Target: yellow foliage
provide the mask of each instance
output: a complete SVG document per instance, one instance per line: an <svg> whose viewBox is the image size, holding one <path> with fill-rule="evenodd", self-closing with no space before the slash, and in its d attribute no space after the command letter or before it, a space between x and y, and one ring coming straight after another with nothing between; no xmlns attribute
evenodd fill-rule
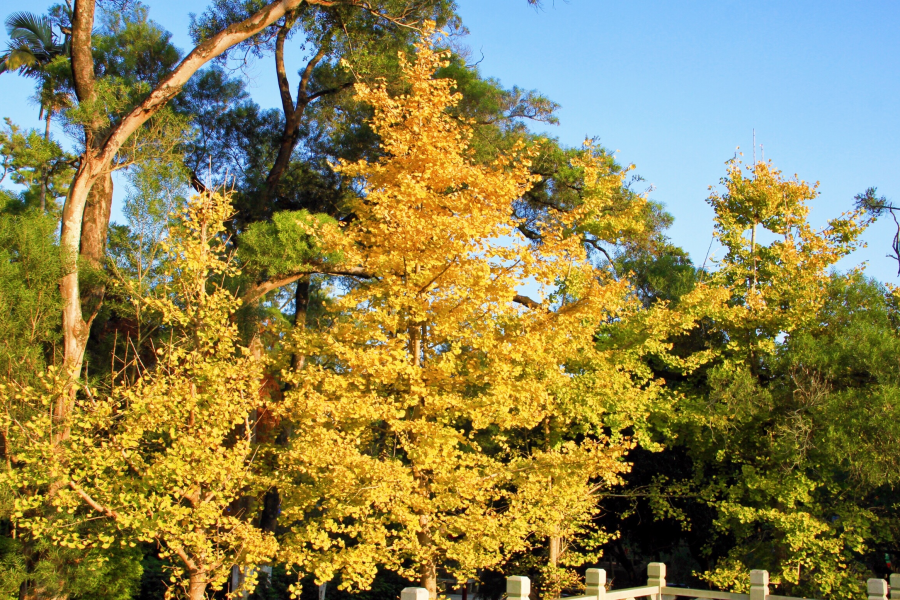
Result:
<svg viewBox="0 0 900 600"><path fill-rule="evenodd" d="M809 210L807 203L819 196L816 187L798 179L787 180L769 163L758 161L746 175L739 161L728 162L728 174L722 181L724 193L712 192L708 199L716 214L715 234L727 251L716 274L714 283L730 289L735 309L727 319L745 331L745 335L732 335L730 344L735 349L771 351L775 336L793 330L814 317L824 298L829 268L859 245L858 238L868 224L861 211L855 211L829 221L828 226L817 232L807 221ZM773 240L766 244L757 241L764 234Z"/></svg>
<svg viewBox="0 0 900 600"><path fill-rule="evenodd" d="M259 388L265 364L238 343L237 328L229 319L239 302L216 282L233 269L224 258L223 223L231 214L226 197L204 195L191 201L178 226L171 232L170 263L166 293L145 301L148 309L157 311L172 337L158 351L156 359L133 384L115 386L107 395L84 387L68 424L54 423L46 410L36 410L32 419L17 426L15 468L3 473L4 482L21 492L16 501L17 525L68 547L108 546L142 541L158 543L162 555L175 563L172 581L182 584L194 599L208 584L219 588L233 565L256 565L274 555L275 542L271 535L259 530L241 514L239 500L255 487L252 465L254 453L248 416L260 405ZM68 388L57 372L49 373L42 389L5 390L36 409L52 406L55 396ZM102 519L108 523L91 539L79 537L71 525L89 519ZM67 427L70 434L60 442L55 429ZM24 493L38 489L50 490L48 495ZM46 501L56 511L51 514L41 508Z"/></svg>
<svg viewBox="0 0 900 600"><path fill-rule="evenodd" d="M612 484L627 467L621 457L633 443L620 432L645 417L661 388L639 359L646 352L665 350L664 333L693 326L693 318L667 316L663 307L642 323L629 348L598 343L600 328L632 318L640 308L626 284L591 266L578 231L587 226L612 238L642 229L643 201L627 211L608 210L623 177L586 151L583 165L587 189L581 204L542 221L541 244L531 244L518 231L513 205L536 180L529 172L530 151L521 145L487 166L474 161L469 148L471 125L452 117L447 109L460 100L449 80L431 78L446 59L425 40L418 44L415 62L400 61L411 92L391 98L385 85L357 86L357 95L375 109L371 125L382 141L382 159L337 165L361 190L345 230L344 257L367 274L329 304L326 326L297 333L292 350L306 358L302 370L282 374L291 387L280 410L291 422L296 440L280 459L285 521L295 523L282 548L282 558L326 582L340 572L344 586L367 586L381 565L433 587L438 567L463 580L526 547L530 539L584 530L596 510L596 490ZM534 445L549 425L583 439ZM531 282L541 289L540 305L523 306L517 290Z"/></svg>

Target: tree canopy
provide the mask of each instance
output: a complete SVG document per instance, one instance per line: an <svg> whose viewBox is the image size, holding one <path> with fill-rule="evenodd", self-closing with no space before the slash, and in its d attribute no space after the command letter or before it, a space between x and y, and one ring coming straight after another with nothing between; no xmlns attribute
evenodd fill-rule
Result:
<svg viewBox="0 0 900 600"><path fill-rule="evenodd" d="M444 0L292 0L281 2L216 0L190 22L195 48L178 50L147 4L76 1L37 15L18 11L8 17L9 46L0 57L0 76L33 78L44 130L26 130L7 119L0 139L0 360L0 599L394 598L408 585L425 587L433 599L475 584L481 598L500 598L499 576L521 574L535 578L535 597L554 599L577 591L583 568L602 565L617 586L641 583L645 563L664 560L672 581L745 592L750 569L768 569L777 593L832 598L862 597L865 579L895 571L900 539L897 517L899 341L896 288L834 267L857 246L867 225L896 208L873 188L855 197L856 207L816 230L807 219L817 186L784 177L773 163L730 161L708 199L723 257L700 267L665 235L673 220L663 205L635 189L639 176L594 139L570 148L530 125L558 122L558 105L539 91L504 86L468 63L456 3ZM281 107L263 109L235 62L247 58L275 71ZM124 184L122 223L110 222L114 186ZM302 47L303 59L291 66L289 46Z"/></svg>

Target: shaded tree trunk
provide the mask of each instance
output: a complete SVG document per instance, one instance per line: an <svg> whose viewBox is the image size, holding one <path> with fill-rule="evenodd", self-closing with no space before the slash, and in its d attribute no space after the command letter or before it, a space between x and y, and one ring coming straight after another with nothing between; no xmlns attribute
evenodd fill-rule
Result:
<svg viewBox="0 0 900 600"><path fill-rule="evenodd" d="M433 558L427 561L422 563L419 569L419 584L428 591L429 599L434 600L437 596L437 578L436 565ZM424 515L419 515L421 529L417 534L417 539L419 543L423 548L427 548L432 545L432 538L428 527L428 517Z"/></svg>
<svg viewBox="0 0 900 600"><path fill-rule="evenodd" d="M80 255L89 262L92 267L101 268L105 262L107 237L113 196L113 181L110 173L105 173L92 186L85 208L83 219L80 243Z"/></svg>
<svg viewBox="0 0 900 600"><path fill-rule="evenodd" d="M42 167L41 176L40 203L40 210L42 214L46 214L46 196L48 185L48 180L49 174L46 167ZM51 117L51 111L46 108L45 132L44 137L45 141L49 141Z"/></svg>
<svg viewBox="0 0 900 600"><path fill-rule="evenodd" d="M277 488L272 488L266 492L263 498L263 506L260 516L259 527L264 531L275 533L277 527L280 508L280 495ZM295 295L295 312L293 324L295 329L299 327L305 327L309 302L310 278L306 276L298 280ZM294 369L303 368L304 356L296 353L292 353L291 364ZM277 443L287 443L288 433L286 425L282 425L283 432L278 436Z"/></svg>
<svg viewBox="0 0 900 600"><path fill-rule="evenodd" d="M298 328L305 328L307 320L310 296L310 276L306 276L298 280L295 295L295 312L293 325L295 330ZM303 367L305 357L295 352L292 356L292 368L299 369Z"/></svg>
<svg viewBox="0 0 900 600"><path fill-rule="evenodd" d="M263 199L265 214L272 214L269 205L271 200L275 195L276 189L290 162L291 156L299 140L299 129L303 114L311 99L308 93L308 88L313 69L326 55L325 47L320 47L317 53L307 64L301 76L301 80L298 85L296 105L292 97L284 61L284 45L287 37L296 20L295 15L291 14L286 17L276 37L275 46L275 56L276 70L285 121L275 161L266 179Z"/></svg>

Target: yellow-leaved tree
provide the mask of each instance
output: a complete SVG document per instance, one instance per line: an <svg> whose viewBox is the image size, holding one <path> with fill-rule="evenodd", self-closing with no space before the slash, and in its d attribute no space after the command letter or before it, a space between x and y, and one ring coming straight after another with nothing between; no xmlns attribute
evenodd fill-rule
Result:
<svg viewBox="0 0 900 600"><path fill-rule="evenodd" d="M597 343L600 326L627 317L637 309L626 282L592 266L579 233L589 229L612 238L640 228L641 198L633 209L611 210L624 176L588 150L581 164L589 190L578 204L527 226L541 235L539 245L524 238L513 206L536 180L529 172L530 151L522 145L488 165L477 163L470 149L471 126L447 111L459 100L449 80L432 78L445 59L427 36L416 47L416 60L400 59L409 92L392 98L384 86L357 86L357 95L375 109L371 124L381 140L382 159L340 164L338 169L359 187L341 252L360 278L331 301L319 327L296 333L292 351L305 357L302 369L283 374L291 386L278 410L292 423L294 441L281 457L282 523L291 526L282 546L282 559L326 582L339 573L344 587L368 585L380 566L417 580L435 597L439 571L462 580L526 547L529 540L583 529L596 507L596 489L613 484L627 467L621 458L633 442L623 434L655 394L649 371L612 346ZM689 326L684 319L644 320L636 346L654 337L647 331ZM543 435L554 420L554 429L570 427L571 437ZM525 285L540 291L537 301L519 294Z"/></svg>
<svg viewBox="0 0 900 600"><path fill-rule="evenodd" d="M155 365L143 365L140 378L104 392L84 387L68 422L56 423L50 409L58 396L70 389L60 372L49 372L38 389L5 387L3 391L34 409L28 422L9 424L14 436L12 464L3 474L3 482L16 493L15 525L32 536L49 538L61 546L82 548L154 542L172 566L171 580L192 600L204 599L207 588L219 588L233 565L257 565L275 554L274 538L253 525L241 511L241 498L254 490L252 424L247 418L260 404L259 386L263 378L263 362L240 344L237 328L230 318L240 303L220 282L235 272L227 258L223 224L231 215L231 206L224 196L205 194L192 200L170 233L166 279L153 298L145 299L146 309L158 312L169 338L158 350ZM95 520L90 536L79 535L73 524ZM63 426L69 431L61 443L56 433Z"/></svg>
<svg viewBox="0 0 900 600"><path fill-rule="evenodd" d="M815 316L824 299L830 268L860 244L857 239L868 224L860 210L831 220L825 228L817 232L808 221L809 210L808 203L818 196L816 187L798 179L787 179L769 162L759 162L745 170L737 159L728 162L728 174L722 181L724 193L713 190L707 201L715 210L715 234L727 251L715 275L715 282L731 291L732 301L737 310L731 314L732 325L729 331L730 346L740 354L771 351L778 334L787 334Z"/></svg>
<svg viewBox="0 0 900 600"><path fill-rule="evenodd" d="M809 203L819 196L815 186L795 178L787 179L769 163L759 162L745 169L737 160L729 162L723 193L713 192L708 199L716 214L716 235L727 251L711 279L730 293L729 308L716 316L715 325L727 342L719 363L708 374L708 389L685 404L681 418L691 422L684 441L700 465L695 471L716 474L701 483L708 501L717 511L715 530L734 539L729 554L701 576L714 585L741 591L748 589L747 572L752 568L767 568L773 585L785 586L790 594L811 593L825 597L848 597L858 586L858 574L849 568L853 556L865 551L865 520L852 512L841 513L829 504L837 487L829 489L828 478L848 478L816 463L827 449L813 449L829 389L813 365L790 364L796 338L822 327L823 309L836 284L828 270L861 243L857 239L868 224L861 210L839 216L818 231L808 222Z"/></svg>

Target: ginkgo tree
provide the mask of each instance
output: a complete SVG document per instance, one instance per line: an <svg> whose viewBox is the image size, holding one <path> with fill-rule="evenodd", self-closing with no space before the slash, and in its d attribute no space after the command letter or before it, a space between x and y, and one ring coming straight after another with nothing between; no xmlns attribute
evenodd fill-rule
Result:
<svg viewBox="0 0 900 600"><path fill-rule="evenodd" d="M708 200L715 212L715 235L727 251L715 274L716 282L731 290L733 305L739 309L733 314L735 326L729 332L732 347L747 350L771 351L773 342L779 334L787 334L814 317L824 300L824 291L829 278L828 270L840 259L860 245L858 238L868 223L860 210L830 220L825 228L817 232L809 221L809 202L818 197L817 186L797 179L786 179L770 162L758 162L746 169L737 159L728 162L728 174L722 181L724 193L712 190ZM764 231L770 242L762 243Z"/></svg>
<svg viewBox="0 0 900 600"><path fill-rule="evenodd" d="M10 423L12 456L1 480L15 495L15 526L31 535L68 548L108 548L112 545L134 546L138 542L155 543L172 567L170 597L180 586L191 600L203 599L208 588L219 588L234 565L258 565L274 555L275 539L252 524L241 500L255 490L253 426L250 416L260 405L264 360L239 342L237 327L230 318L241 303L221 283L236 272L225 251L224 225L232 210L225 196L205 194L192 200L169 235L166 279L145 302L147 311L155 311L166 330L166 340L158 349L155 365L140 365L141 376L103 391L84 387L69 421L56 422L49 409L69 383L61 370L49 371L36 388L6 386L2 391L29 408L27 421ZM93 521L89 530L75 525Z"/></svg>
<svg viewBox="0 0 900 600"><path fill-rule="evenodd" d="M767 568L773 584L793 595L812 594L818 597L847 597L860 592L862 576L850 566L865 547L872 514L837 501L837 489L855 478L846 469L845 456L827 456L828 438L849 427L834 409L837 393L832 397L822 355L831 356L833 350L821 350L820 357L802 348L815 336L828 339L820 333L825 322L834 327L833 306L853 303L838 298L842 284L829 270L858 245L867 220L861 210L838 216L817 231L808 220L811 202L819 196L815 186L795 178L787 179L770 163L759 162L747 168L730 160L722 191L713 191L708 200L715 212L715 231L726 252L710 280L729 294L728 306L714 316L709 330L723 334L716 363L705 375L704 385L689 391L673 426L693 459L694 488L715 511L714 532L730 538L729 550L701 576L714 586L745 590L749 568Z"/></svg>
<svg viewBox="0 0 900 600"><path fill-rule="evenodd" d="M494 566L553 528L580 528L595 508L591 487L611 485L627 467L622 456L634 442L622 433L634 419L616 416L640 413L648 395L640 389L648 378L633 378L614 347L596 344L600 324L629 316L637 307L626 283L591 265L580 230L618 232L639 229L640 199L634 210L609 210L624 173L610 170L595 152L584 152L582 165L590 191L576 205L529 224L540 233L540 244L524 238L513 206L537 179L528 171L533 150L520 144L488 165L474 161L470 147L471 125L447 111L460 99L449 81L432 76L447 60L427 36L417 44L415 61L401 60L409 93L392 97L384 86L356 86L359 98L373 107L372 129L381 137L382 158L338 165L339 171L357 184L359 192L351 207L353 219L344 226L340 259L356 267L357 281L330 301L322 326L295 332L291 351L304 357L302 369L282 373L290 388L275 410L289 422L297 441L281 454L277 478L283 494L282 522L291 528L282 545L281 559L325 582L340 573L344 587L368 586L380 566L417 580L435 597L439 571L464 580L483 568ZM648 320L639 328L644 340L654 339L653 328L690 327L689 319ZM543 443L550 419L569 426L580 435ZM542 294L536 301L518 293L525 284ZM567 508L549 514L543 509L554 503Z"/></svg>

